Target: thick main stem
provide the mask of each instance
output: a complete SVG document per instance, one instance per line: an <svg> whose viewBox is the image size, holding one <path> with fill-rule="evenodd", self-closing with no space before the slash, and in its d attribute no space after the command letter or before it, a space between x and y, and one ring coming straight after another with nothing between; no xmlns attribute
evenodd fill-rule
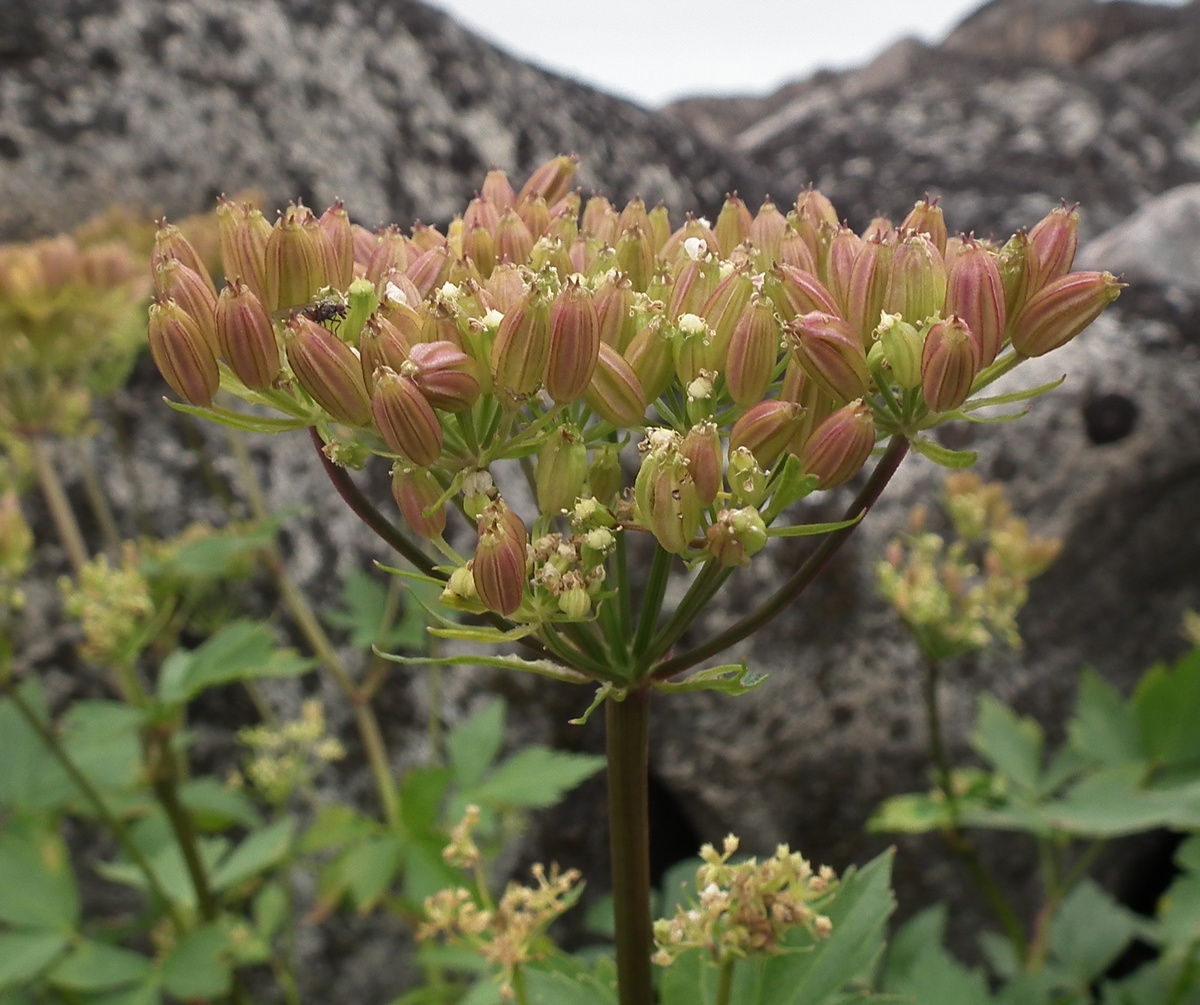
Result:
<svg viewBox="0 0 1200 1005"><path fill-rule="evenodd" d="M651 958L653 941L650 907L650 891L648 792L650 688L645 687L630 691L622 702L610 697L606 703L606 714L610 842L619 998L620 1005L654 1005Z"/></svg>
<svg viewBox="0 0 1200 1005"><path fill-rule="evenodd" d="M75 576L79 577L89 558L87 548L71 505L56 471L45 440L35 435L27 440L37 482L53 521L59 538Z"/></svg>

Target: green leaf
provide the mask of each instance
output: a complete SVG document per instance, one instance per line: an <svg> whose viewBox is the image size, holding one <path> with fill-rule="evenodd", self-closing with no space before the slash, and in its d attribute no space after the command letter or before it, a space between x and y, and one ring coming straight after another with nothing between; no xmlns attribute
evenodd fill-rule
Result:
<svg viewBox="0 0 1200 1005"><path fill-rule="evenodd" d="M142 772L142 752L139 733L144 721L141 712L120 702L96 701L80 701L74 703L63 718L60 729L60 738L67 755L92 784L103 792L127 791L140 783ZM68 781L73 790L75 783Z"/></svg>
<svg viewBox="0 0 1200 1005"><path fill-rule="evenodd" d="M973 399L959 409L964 412L970 412L981 408L1015 403L1035 399L1054 390L1063 384L1066 379L1065 375L1058 379L1033 388L994 396Z"/></svg>
<svg viewBox="0 0 1200 1005"><path fill-rule="evenodd" d="M313 421L307 418L279 419L248 415L213 406L205 408L190 405L164 398L167 405L176 411L195 416L238 431L272 434L304 429L312 425Z"/></svg>
<svg viewBox="0 0 1200 1005"><path fill-rule="evenodd" d="M881 990L923 1005L983 1005L992 1001L983 971L969 969L953 958L944 946L947 911L945 905L938 905L922 912L905 924L894 936L887 955Z"/></svg>
<svg viewBox="0 0 1200 1005"><path fill-rule="evenodd" d="M143 982L151 972L152 964L148 957L121 947L88 940L78 943L47 975L48 982L56 987L67 991L82 992L103 991Z"/></svg>
<svg viewBox="0 0 1200 1005"><path fill-rule="evenodd" d="M210 880L213 890L220 893L272 868L285 858L291 849L296 823L293 817L283 817L274 823L252 833L213 870Z"/></svg>
<svg viewBox="0 0 1200 1005"><path fill-rule="evenodd" d="M1083 779L1060 799L1044 806L1047 818L1056 829L1080 836L1099 837L1116 837L1158 827L1186 830L1200 829L1200 782L1167 788L1143 788L1142 783L1143 772L1136 763L1103 770Z"/></svg>
<svg viewBox="0 0 1200 1005"><path fill-rule="evenodd" d="M67 947L69 939L66 933L39 931L0 932L0 989L24 986L54 962Z"/></svg>
<svg viewBox="0 0 1200 1005"><path fill-rule="evenodd" d="M982 757L1018 786L1030 792L1036 792L1039 788L1042 762L1043 736L1040 726L1031 718L1018 716L996 698L986 693L980 696L977 723L971 741L974 748Z"/></svg>
<svg viewBox="0 0 1200 1005"><path fill-rule="evenodd" d="M667 680L663 681L656 681L654 685L657 690L667 693L681 693L697 691L715 691L736 696L757 688L768 679L768 675L749 670L744 663L709 668L699 671L680 681Z"/></svg>
<svg viewBox="0 0 1200 1005"><path fill-rule="evenodd" d="M392 834L362 840L349 847L330 866L322 877L322 897L336 903L345 896L360 913L366 913L373 909L388 891L400 868L405 843L400 836Z"/></svg>
<svg viewBox="0 0 1200 1005"><path fill-rule="evenodd" d="M299 850L306 854L324 851L360 840L379 832L379 823L340 803L320 808L314 821L299 841Z"/></svg>
<svg viewBox="0 0 1200 1005"><path fill-rule="evenodd" d="M503 700L497 699L488 703L475 714L462 722L449 732L446 738L446 747L455 782L459 787L466 788L473 786L481 779L485 771L497 758L503 745L506 711Z"/></svg>
<svg viewBox="0 0 1200 1005"><path fill-rule="evenodd" d="M185 935L172 947L161 964L162 986L170 994L181 999L206 999L222 997L228 993L231 981L230 946L228 934L214 922Z"/></svg>
<svg viewBox="0 0 1200 1005"><path fill-rule="evenodd" d="M955 470L960 470L968 468L974 465L978 458L978 454L970 451L956 451L941 446L932 441L925 439L915 438L910 441L910 446L914 452L932 461L940 466Z"/></svg>
<svg viewBox="0 0 1200 1005"><path fill-rule="evenodd" d="M446 842L444 838L425 836L409 841L404 852L404 894L412 904L420 905L429 897L443 889L461 886L463 882L462 873L449 865L443 860L441 853Z"/></svg>
<svg viewBox="0 0 1200 1005"><path fill-rule="evenodd" d="M386 660L403 665L418 666L455 666L492 667L529 673L573 684L594 684L593 678L549 660L527 660L514 656L502 656L498 657L476 654L445 657L420 656L410 657L376 651L378 656ZM432 629L429 634L439 634Z"/></svg>
<svg viewBox="0 0 1200 1005"><path fill-rule="evenodd" d="M1188 764L1200 761L1200 731L1194 727L1200 715L1200 649L1182 658L1172 670L1159 666L1152 669L1141 679L1132 701L1139 728L1142 745L1152 759L1163 765Z"/></svg>
<svg viewBox="0 0 1200 1005"><path fill-rule="evenodd" d="M0 920L15 926L69 932L79 923L80 904L68 850L62 839L41 820L29 818L17 818L6 823L0 833Z"/></svg>
<svg viewBox="0 0 1200 1005"><path fill-rule="evenodd" d="M415 647L411 645L412 639L409 627L396 621L397 607L390 599L388 588L360 569L352 569L345 580L342 592L342 608L327 615L328 622L350 631L350 645L363 650L373 647L390 648L403 644L407 648L424 648L424 618L419 618L422 628Z"/></svg>
<svg viewBox="0 0 1200 1005"><path fill-rule="evenodd" d="M410 833L419 835L440 834L439 827L442 808L452 776L450 769L434 766L426 766L410 772L403 778L400 788L401 819ZM459 823L455 818L450 825Z"/></svg>
<svg viewBox="0 0 1200 1005"><path fill-rule="evenodd" d="M205 830L223 829L233 826L252 828L261 825L261 815L244 791L231 789L212 776L200 776L187 781L180 786L179 792L180 800L199 827Z"/></svg>
<svg viewBox="0 0 1200 1005"><path fill-rule="evenodd" d="M1118 903L1089 878L1079 883L1055 913L1050 923L1048 945L1057 962L1064 966L1074 978L1078 988L1083 991L1114 962L1138 931L1140 919Z"/></svg>
<svg viewBox="0 0 1200 1005"><path fill-rule="evenodd" d="M169 705L181 704L190 700L207 688L239 681L298 676L308 672L314 665L314 661L300 658L293 650L278 646L270 630L263 624L246 620L237 620L227 625L194 650L176 650L164 662L159 681L158 698Z"/></svg>
<svg viewBox="0 0 1200 1005"><path fill-rule="evenodd" d="M278 881L266 883L253 900L252 911L255 927L260 937L268 941L281 930L291 914L291 904L289 894Z"/></svg>
<svg viewBox="0 0 1200 1005"><path fill-rule="evenodd" d="M225 531L186 543L171 552L167 558L153 560L146 571L151 574L189 579L220 579L229 577L246 559L257 555L270 547L274 541L280 520L279 514L243 533Z"/></svg>
<svg viewBox="0 0 1200 1005"><path fill-rule="evenodd" d="M930 794L905 794L887 799L882 803L868 822L868 830L873 833L892 833L915 834L944 830L952 826L953 819L945 800Z"/></svg>
<svg viewBox="0 0 1200 1005"><path fill-rule="evenodd" d="M501 764L480 784L470 791L469 800L495 808L544 808L554 805L569 791L605 767L605 758L601 756L558 751L539 745L532 745L519 751Z"/></svg>
<svg viewBox="0 0 1200 1005"><path fill-rule="evenodd" d="M769 525L788 507L805 498L817 489L819 481L817 476L804 473L799 457L789 453L774 483L770 502L763 515L765 521Z"/></svg>
<svg viewBox="0 0 1200 1005"><path fill-rule="evenodd" d="M861 514L851 519L837 522L805 524L785 527L771 527L768 531L768 538L786 538L815 536L829 533L854 526L861 521L864 514Z"/></svg>

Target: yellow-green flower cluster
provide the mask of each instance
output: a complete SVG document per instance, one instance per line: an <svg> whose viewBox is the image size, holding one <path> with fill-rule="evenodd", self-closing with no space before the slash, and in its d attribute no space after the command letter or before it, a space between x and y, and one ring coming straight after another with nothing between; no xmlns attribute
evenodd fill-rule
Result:
<svg viewBox="0 0 1200 1005"><path fill-rule="evenodd" d="M297 792L310 785L325 766L344 757L346 752L339 740L327 734L322 705L317 700L308 700L303 705L300 718L277 726L263 725L243 729L237 734L238 741L248 748L250 753L243 770L245 778L272 804L282 805ZM231 779L235 785L240 783L240 778Z"/></svg>
<svg viewBox="0 0 1200 1005"><path fill-rule="evenodd" d="M697 900L692 906L680 907L673 918L655 921L656 963L666 967L688 950L701 950L720 965L753 955L777 953L783 949L788 932L802 928L814 940L828 936L833 929L829 918L822 913L836 895L838 883L833 871L825 866L814 872L808 861L785 845L780 845L772 857L761 862L754 858L732 864L730 860L740 846L737 837L727 836L720 852L708 843L699 852L703 862L696 874Z"/></svg>
<svg viewBox="0 0 1200 1005"><path fill-rule="evenodd" d="M136 656L147 627L156 612L149 585L139 569L139 557L134 546L128 545L122 553L120 566L114 567L103 554L90 561L83 567L78 581L63 579L60 583L67 614L80 622L83 636L80 652L84 659L98 666L115 667L127 664Z"/></svg>
<svg viewBox="0 0 1200 1005"><path fill-rule="evenodd" d="M995 639L1015 648L1021 645L1016 619L1028 596L1028 581L1042 574L1059 554L1060 542L1031 536L1025 521L1015 517L999 483L983 484L977 476L966 472L946 479L945 504L957 537L952 542L924 529L926 514L921 508L914 512L910 535L889 544L886 560L877 565L877 575L881 593L895 608L928 659L938 660L983 649Z"/></svg>

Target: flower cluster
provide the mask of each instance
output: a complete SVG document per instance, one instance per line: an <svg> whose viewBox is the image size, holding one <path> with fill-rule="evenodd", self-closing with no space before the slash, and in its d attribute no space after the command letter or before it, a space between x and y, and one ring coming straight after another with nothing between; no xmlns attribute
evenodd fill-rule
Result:
<svg viewBox="0 0 1200 1005"><path fill-rule="evenodd" d="M269 803L282 805L296 792L306 787L327 764L344 758L345 750L336 738L328 736L322 707L318 701L308 700L303 705L300 718L277 726L258 726L241 729L237 738L250 752L243 774ZM241 785L242 776L236 775L229 779L234 786Z"/></svg>
<svg viewBox="0 0 1200 1005"><path fill-rule="evenodd" d="M921 507L914 512L909 537L889 543L886 560L879 564L877 572L881 593L893 605L928 659L938 660L985 648L995 637L1015 648L1021 645L1015 618L1028 597L1028 581L1044 573L1057 556L1061 542L1030 536L1026 522L1014 516L999 484L983 484L974 474L962 473L947 478L944 504L953 524L957 539L948 544L940 535L924 530L926 515Z"/></svg>
<svg viewBox="0 0 1200 1005"><path fill-rule="evenodd" d="M60 583L67 615L80 621L83 635L80 653L84 659L98 666L125 665L137 655L156 610L150 586L139 567L139 556L134 545L128 543L122 552L120 566L113 566L103 554L83 566L78 583L64 578Z"/></svg>
<svg viewBox="0 0 1200 1005"><path fill-rule="evenodd" d="M656 921L653 929L658 950L654 962L666 967L687 950L701 949L720 965L753 955L776 953L783 948L788 931L804 929L813 940L828 936L832 930L830 919L821 913L835 897L838 882L831 868L823 867L816 873L802 856L781 844L773 857L762 862L752 858L732 865L729 860L738 849L739 840L730 834L719 852L708 843L699 852L703 862L696 874L697 903L689 907L680 907L674 918Z"/></svg>
<svg viewBox="0 0 1200 1005"><path fill-rule="evenodd" d="M320 214L293 204L271 225L256 209L226 201L218 209L224 287L218 287L179 232L165 226L154 252L157 298L150 310L149 339L160 372L193 410L245 426L250 420L213 403L220 388L284 414L261 429L316 427L338 463L361 464L372 454L391 460L395 501L411 534L433 541L447 558L445 601L465 609L491 612L532 627L595 618L607 597L608 556L626 533L648 533L666 553L727 569L746 564L775 532L771 525L789 503L816 489L835 489L857 476L882 438L900 437L931 457L947 453L922 435L939 423L1021 397L980 398L978 392L1024 359L1049 352L1078 334L1118 295L1120 284L1108 273L1072 273L1078 216L1065 206L1002 246L967 236L949 238L938 203L925 199L897 226L879 218L861 235L842 225L828 199L810 188L785 212L768 200L755 212L731 195L714 223L692 216L676 227L665 210L635 199L622 208L571 191L575 161L561 156L540 167L518 192L495 170L445 234L427 226L370 232L352 223L339 203ZM519 461L538 504L537 514L518 513L499 467ZM456 555L442 538L454 507L475 527L474 554ZM619 463L625 448L638 465Z"/></svg>

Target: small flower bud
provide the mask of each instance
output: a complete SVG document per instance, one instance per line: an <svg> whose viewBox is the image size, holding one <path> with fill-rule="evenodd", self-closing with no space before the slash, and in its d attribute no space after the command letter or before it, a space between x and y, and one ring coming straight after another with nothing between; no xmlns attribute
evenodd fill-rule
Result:
<svg viewBox="0 0 1200 1005"><path fill-rule="evenodd" d="M374 388L374 373L381 367L387 367L399 373L408 358L409 352L413 344L409 337L404 335L399 327L383 314L375 314L368 318L359 336L358 345L360 363L365 385L369 389Z"/></svg>
<svg viewBox="0 0 1200 1005"><path fill-rule="evenodd" d="M215 316L216 337L220 352L233 372L248 389L265 390L272 386L281 369L280 351L273 326L265 308L248 286L237 279L232 279L222 291L216 303Z"/></svg>
<svg viewBox="0 0 1200 1005"><path fill-rule="evenodd" d="M627 278L635 291L642 292L646 291L653 275L655 254L650 233L635 226L619 234L615 247L617 266Z"/></svg>
<svg viewBox="0 0 1200 1005"><path fill-rule="evenodd" d="M391 486L393 497L405 521L415 534L426 539L438 537L444 532L446 521L446 511L444 503L437 505L443 496L443 490L433 473L426 468L398 464L393 467Z"/></svg>
<svg viewBox="0 0 1200 1005"><path fill-rule="evenodd" d="M265 272L266 247L272 230L271 225L259 210L247 204L237 204L221 198L216 211L222 270L228 282L239 278L265 307L266 301Z"/></svg>
<svg viewBox="0 0 1200 1005"><path fill-rule="evenodd" d="M431 292L445 283L449 274L451 263L450 253L445 246L434 246L410 261L405 271L406 275L411 279L421 298L428 296Z"/></svg>
<svg viewBox="0 0 1200 1005"><path fill-rule="evenodd" d="M718 248L709 250L718 250L723 258L728 258L734 249L745 241L753 223L753 216L736 192L728 196L717 218L714 230L718 243Z"/></svg>
<svg viewBox="0 0 1200 1005"><path fill-rule="evenodd" d="M586 619L591 612L592 600L585 587L572 587L561 592L557 599L558 609L570 620L577 621Z"/></svg>
<svg viewBox="0 0 1200 1005"><path fill-rule="evenodd" d="M967 325L980 347L980 366L987 366L996 358L1002 345L1006 320L1005 293L999 266L993 253L973 240L967 238L956 255L948 271L944 313L946 317L957 316Z"/></svg>
<svg viewBox="0 0 1200 1005"><path fill-rule="evenodd" d="M585 395L588 406L598 415L618 428L632 428L641 426L647 405L646 397L640 381L632 366L612 347L601 342L598 357L597 367Z"/></svg>
<svg viewBox="0 0 1200 1005"><path fill-rule="evenodd" d="M819 312L811 312L797 317L786 326L792 355L819 386L836 399L843 402L862 397L868 388L869 376L863 344L857 333L841 317Z"/></svg>
<svg viewBox="0 0 1200 1005"><path fill-rule="evenodd" d="M598 313L590 292L576 283L568 282L561 290L550 310L550 342L544 381L546 392L557 404L569 404L582 396L590 383L597 364L600 342L600 326Z"/></svg>
<svg viewBox="0 0 1200 1005"><path fill-rule="evenodd" d="M926 335L921 358L921 381L922 395L928 407L935 412L951 411L967 400L974 378L980 367L980 348L966 324L959 318L953 316L933 324Z"/></svg>
<svg viewBox="0 0 1200 1005"><path fill-rule="evenodd" d="M565 424L550 434L538 452L535 483L538 506L543 515L556 515L571 508L582 493L588 470L587 450L581 431L571 424Z"/></svg>
<svg viewBox="0 0 1200 1005"><path fill-rule="evenodd" d="M804 411L802 407L791 401L770 400L760 402L743 414L734 424L730 433L729 444L731 452L743 447L750 451L761 468L769 469L789 446L797 430Z"/></svg>
<svg viewBox="0 0 1200 1005"><path fill-rule="evenodd" d="M751 506L737 509L722 509L714 522L706 531L708 551L725 567L748 566L750 558L764 547L768 539L765 522L757 509Z"/></svg>
<svg viewBox="0 0 1200 1005"><path fill-rule="evenodd" d="M917 202L899 227L900 231L926 235L940 254L944 254L947 240L947 230L943 214L937 199L931 200L927 194L924 199Z"/></svg>
<svg viewBox="0 0 1200 1005"><path fill-rule="evenodd" d="M527 584L526 559L528 536L524 523L498 498L487 506L477 524L478 540L472 566L473 579L478 598L487 609L505 616L513 614L520 606Z"/></svg>
<svg viewBox="0 0 1200 1005"><path fill-rule="evenodd" d="M413 379L384 367L376 373L374 390L371 396L371 414L382 437L389 449L417 466L428 467L435 463L441 455L443 440L442 428L434 410Z"/></svg>
<svg viewBox="0 0 1200 1005"><path fill-rule="evenodd" d="M202 336L215 353L219 351L216 334L215 319L216 298L209 284L194 270L177 260L166 260L158 268L155 275L155 288L159 302L173 300L194 321Z"/></svg>
<svg viewBox="0 0 1200 1005"><path fill-rule="evenodd" d="M550 309L544 297L537 290L531 290L503 316L493 344L490 362L495 391L507 406L514 405L536 393L542 384L550 349Z"/></svg>
<svg viewBox="0 0 1200 1005"><path fill-rule="evenodd" d="M326 264L323 242L316 219L308 208L298 204L292 204L278 219L267 241L265 252L265 281L266 301L264 305L271 313L307 303L327 283Z"/></svg>
<svg viewBox="0 0 1200 1005"><path fill-rule="evenodd" d="M339 422L356 426L367 425L371 419L371 403L358 358L351 348L322 326L300 315L289 319L284 329L284 341L287 360L299 384L317 404Z"/></svg>
<svg viewBox="0 0 1200 1005"><path fill-rule="evenodd" d="M897 314L883 314L877 330L878 346L889 369L894 383L905 390L910 390L920 386L922 369L921 364L924 337L918 329Z"/></svg>
<svg viewBox="0 0 1200 1005"><path fill-rule="evenodd" d="M493 308L505 315L525 297L527 290L518 268L511 264L497 266L487 280L484 286L485 291L491 299Z"/></svg>
<svg viewBox="0 0 1200 1005"><path fill-rule="evenodd" d="M803 470L818 477L821 490L833 489L847 482L857 474L869 458L875 442L875 426L871 411L862 401L858 400L847 404L830 415L815 429L808 441L801 456Z"/></svg>
<svg viewBox="0 0 1200 1005"><path fill-rule="evenodd" d="M482 515L487 506L495 496L494 482L490 473L484 469L477 469L466 473L463 478L462 486L463 496L463 510L467 517L477 521Z"/></svg>
<svg viewBox="0 0 1200 1005"><path fill-rule="evenodd" d="M674 555L686 551L700 527L701 511L697 487L688 470L687 463L678 453L662 454L652 451L644 458L635 483L634 494L638 520L651 531L662 548Z"/></svg>
<svg viewBox="0 0 1200 1005"><path fill-rule="evenodd" d="M578 165L578 158L573 156L559 155L535 169L519 193L516 200L518 204L541 196L550 207L568 194Z"/></svg>
<svg viewBox="0 0 1200 1005"><path fill-rule="evenodd" d="M666 243L659 251L659 256L667 262L676 261L680 253L685 253L685 245L698 250L698 244L689 244L693 239L703 244L707 252L714 252L718 247L717 239L711 228L705 220L699 220L689 214L684 224L673 233Z"/></svg>
<svg viewBox="0 0 1200 1005"><path fill-rule="evenodd" d="M551 220L550 211L546 201L539 196L530 200L519 202L516 211L525 225L533 241L535 246L548 230Z"/></svg>
<svg viewBox="0 0 1200 1005"><path fill-rule="evenodd" d="M680 442L679 451L687 462L689 472L696 485L700 506L705 507L712 505L722 486L722 451L720 434L715 422L705 420L692 426Z"/></svg>
<svg viewBox="0 0 1200 1005"><path fill-rule="evenodd" d="M768 478L749 449L742 447L729 450L726 476L733 500L742 505L756 508L765 500L768 486Z"/></svg>
<svg viewBox="0 0 1200 1005"><path fill-rule="evenodd" d="M665 392L675 374L675 362L670 339L665 335L661 316L652 318L636 334L624 353L624 357L633 369L641 383L647 401L653 401Z"/></svg>
<svg viewBox="0 0 1200 1005"><path fill-rule="evenodd" d="M153 303L149 309L148 338L152 356L158 370L169 385L179 396L192 405L203 407L210 406L219 386L219 373L215 352L190 315L173 300Z"/></svg>
<svg viewBox="0 0 1200 1005"><path fill-rule="evenodd" d="M581 233L597 238L607 245L611 245L616 239L618 215L608 200L602 196L592 196L584 206L581 223Z"/></svg>
<svg viewBox="0 0 1200 1005"><path fill-rule="evenodd" d="M864 240L858 251L852 270L844 306L846 319L859 335L865 346L869 343L875 328L879 323L883 308L894 247L874 240Z"/></svg>
<svg viewBox="0 0 1200 1005"><path fill-rule="evenodd" d="M1052 281L1030 297L1012 323L1011 342L1016 351L1026 357L1041 356L1067 343L1091 324L1107 306L1117 298L1124 287L1112 274L1105 272L1080 272L1068 274Z"/></svg>
<svg viewBox="0 0 1200 1005"><path fill-rule="evenodd" d="M834 297L813 273L781 264L769 273L768 287L777 307L785 321L800 315L816 311L832 315L840 315L840 309Z"/></svg>
<svg viewBox="0 0 1200 1005"><path fill-rule="evenodd" d="M882 309L890 313L900 313L904 319L915 324L943 310L946 292L946 269L940 253L929 238L920 233L905 238L897 245L891 259L887 286Z"/></svg>
<svg viewBox="0 0 1200 1005"><path fill-rule="evenodd" d="M762 259L759 263L764 269L778 261L783 236L788 227L787 220L771 200L767 198L763 203L754 219L747 235L749 242L761 252Z"/></svg>
<svg viewBox="0 0 1200 1005"><path fill-rule="evenodd" d="M1064 203L1037 223L1029 232L1029 239L1036 261L1035 288L1040 290L1048 283L1069 273L1075 257L1078 241L1079 213L1075 207L1068 207Z"/></svg>
<svg viewBox="0 0 1200 1005"><path fill-rule="evenodd" d="M620 493L623 485L623 472L620 464L618 447L606 444L599 447L595 450L588 470L586 482L588 490L592 496L602 504L607 504Z"/></svg>
<svg viewBox="0 0 1200 1005"><path fill-rule="evenodd" d="M683 314L699 312L712 294L719 280L719 267L713 259L689 259L679 269L670 293L667 315L670 320L676 320Z"/></svg>
<svg viewBox="0 0 1200 1005"><path fill-rule="evenodd" d="M672 345L675 373L680 383L686 387L704 372L716 372L716 368L710 365L710 347L714 335L708 323L700 316L689 314L680 315L675 327Z"/></svg>
<svg viewBox="0 0 1200 1005"><path fill-rule="evenodd" d="M707 322L712 334L706 353L706 368L718 373L723 368L728 354L728 349L733 330L740 316L747 306L754 291L754 284L749 274L741 270L736 270L719 283L703 306L700 315Z"/></svg>
<svg viewBox="0 0 1200 1005"><path fill-rule="evenodd" d="M497 169L493 169L487 173L480 190L480 198L494 205L498 210L502 211L515 205L516 195L504 171Z"/></svg>
<svg viewBox="0 0 1200 1005"><path fill-rule="evenodd" d="M446 340L415 344L409 351L407 364L401 366L400 371L411 378L432 407L451 412L462 412L471 408L481 393L479 368L475 360L458 347Z"/></svg>
<svg viewBox="0 0 1200 1005"><path fill-rule="evenodd" d="M1016 317L1028 298L1036 290L1035 275L1037 267L1037 259L1030 239L1023 230L1012 236L1001 249L999 255L999 266L1005 293L1006 317L1011 320Z"/></svg>
<svg viewBox="0 0 1200 1005"><path fill-rule="evenodd" d="M763 399L773 377L780 350L782 333L772 302L767 298L755 295L735 325L731 338L725 372L727 388L733 400L742 407L749 407Z"/></svg>
<svg viewBox="0 0 1200 1005"><path fill-rule="evenodd" d="M323 240L323 248L326 260L325 269L326 283L341 291L345 291L354 278L354 238L349 217L341 200L336 200L317 221Z"/></svg>
<svg viewBox="0 0 1200 1005"><path fill-rule="evenodd" d="M151 255L151 272L156 274L166 261L173 260L194 271L205 283L215 299L216 289L206 264L197 251L178 228L163 221L155 236L155 243Z"/></svg>
<svg viewBox="0 0 1200 1005"><path fill-rule="evenodd" d="M793 217L789 214L789 227L785 232L781 241L779 260L779 264L787 265L815 275L818 266L810 247L793 222Z"/></svg>

